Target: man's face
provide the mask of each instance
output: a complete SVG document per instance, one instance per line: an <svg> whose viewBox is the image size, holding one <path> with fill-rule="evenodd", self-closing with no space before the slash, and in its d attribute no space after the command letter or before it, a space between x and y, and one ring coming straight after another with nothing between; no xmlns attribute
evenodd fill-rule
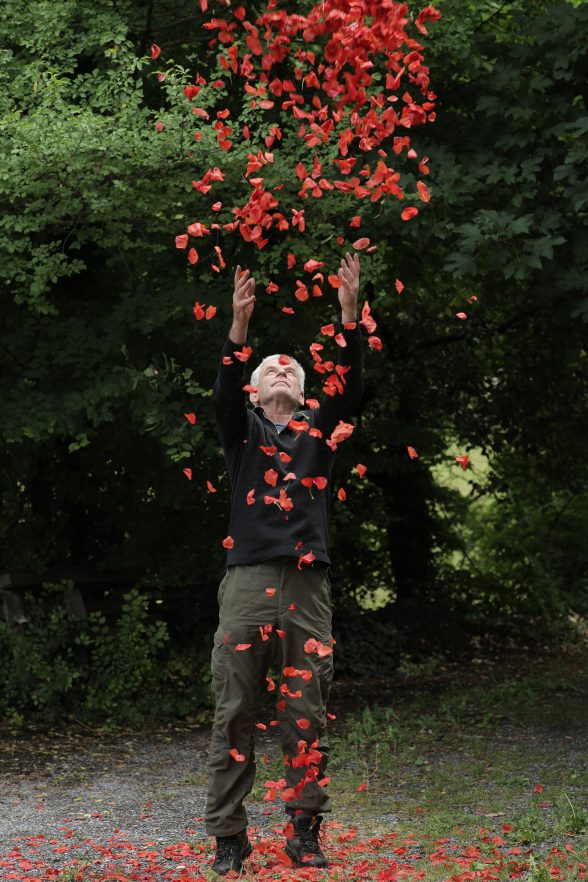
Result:
<svg viewBox="0 0 588 882"><path fill-rule="evenodd" d="M284 399L293 411L304 402L304 398L297 370L292 362L282 363L277 358L264 364L260 371L257 387L257 393L251 393L250 398L253 403L266 407L278 404L284 404ZM281 356L282 360L286 362L286 357Z"/></svg>

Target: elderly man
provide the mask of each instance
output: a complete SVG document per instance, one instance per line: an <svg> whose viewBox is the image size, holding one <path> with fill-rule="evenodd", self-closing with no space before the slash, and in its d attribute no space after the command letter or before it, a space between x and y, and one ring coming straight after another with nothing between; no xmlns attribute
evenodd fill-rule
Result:
<svg viewBox="0 0 588 882"><path fill-rule="evenodd" d="M231 483L231 507L226 571L218 592L220 615L212 655L212 684L215 712L209 762L210 772L206 816L207 833L218 839L214 870L220 875L239 870L252 849L246 831L247 817L243 802L253 785L255 774L254 727L266 728L256 717L262 686L277 691L277 718L284 754L286 787L280 794L290 819L286 827L286 852L297 866L328 867L318 841L322 814L332 809L323 779L327 761L326 706L332 674L332 655L329 538L330 481L338 434L332 432L355 412L362 395L362 345L357 313L360 257L347 254L340 265L338 296L342 312L337 338L339 355L334 384L320 405L311 399L304 410L304 370L295 360L283 354L266 357L252 375L248 396L253 407L246 407L244 367L248 326L254 309L256 285L248 270L236 269L232 326L224 347L214 391L215 416ZM276 686L267 675L271 663L279 663L283 681Z"/></svg>

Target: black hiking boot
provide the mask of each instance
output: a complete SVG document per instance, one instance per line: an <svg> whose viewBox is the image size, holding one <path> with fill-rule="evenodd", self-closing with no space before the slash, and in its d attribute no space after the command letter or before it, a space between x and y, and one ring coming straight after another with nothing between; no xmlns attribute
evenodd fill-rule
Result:
<svg viewBox="0 0 588 882"><path fill-rule="evenodd" d="M212 866L212 870L222 877L231 871L240 872L242 868L242 861L252 854L252 847L247 835L246 829L237 834L221 837L216 837L217 849L215 860Z"/></svg>
<svg viewBox="0 0 588 882"><path fill-rule="evenodd" d="M320 868L327 868L329 864L327 859L323 853L319 844L320 826L323 819L321 815L311 816L302 814L292 818L293 834L287 841L285 848L286 853L297 866Z"/></svg>

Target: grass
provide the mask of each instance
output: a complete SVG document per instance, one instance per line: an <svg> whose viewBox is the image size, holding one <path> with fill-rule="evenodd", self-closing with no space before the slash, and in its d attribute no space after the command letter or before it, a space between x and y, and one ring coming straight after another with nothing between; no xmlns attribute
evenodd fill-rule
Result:
<svg viewBox="0 0 588 882"><path fill-rule="evenodd" d="M347 704L344 683L335 688L338 721L331 728L330 792L337 810L329 824L329 852L337 861L338 838L348 831L360 831L350 838L352 858L319 877L327 882L345 882L362 879L393 880L410 877L429 882L483 878L506 880L520 878L534 882L588 878L588 660L585 654L573 652L564 658L543 658L509 669L489 666L465 677L457 671L441 678L438 665L429 662L421 668L414 664L405 671L403 690L381 683L382 703L374 703L372 694L365 695L365 707L357 709L356 693ZM280 756L275 753L262 779L273 777L280 767ZM255 865L242 878L258 878L261 866ZM262 800L264 787L258 782L253 796ZM306 878L292 869L286 878ZM367 791L357 792L360 782L368 783ZM284 878L278 870L267 878Z"/></svg>

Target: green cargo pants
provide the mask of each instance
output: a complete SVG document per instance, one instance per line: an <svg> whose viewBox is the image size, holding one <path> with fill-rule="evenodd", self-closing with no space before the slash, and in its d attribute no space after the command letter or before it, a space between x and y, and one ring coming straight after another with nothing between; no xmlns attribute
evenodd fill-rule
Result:
<svg viewBox="0 0 588 882"><path fill-rule="evenodd" d="M309 745L318 740L320 778L325 772L328 756L328 743L326 733L326 705L333 672L333 653L322 656L304 649L310 637L331 648L331 600L328 568L322 563L298 570L296 558L280 557L259 564L229 566L221 583L218 595L220 614L212 654L212 692L215 705L215 714L209 758L209 784L206 811L207 834L214 836L232 835L246 828L247 816L243 802L253 786L255 775L254 736L262 690L267 688L266 676L270 665L275 664L280 671L289 666L313 672L311 677L283 676L272 694L285 705L274 714L279 723L283 753L290 758L299 755L299 740ZM298 798L283 803L287 811L301 810L311 814L331 811L331 801L325 789L316 780L305 784ZM301 781L307 769L286 764L284 775L289 789ZM234 749L245 759L236 759L228 752ZM235 647L251 644L246 650Z"/></svg>

